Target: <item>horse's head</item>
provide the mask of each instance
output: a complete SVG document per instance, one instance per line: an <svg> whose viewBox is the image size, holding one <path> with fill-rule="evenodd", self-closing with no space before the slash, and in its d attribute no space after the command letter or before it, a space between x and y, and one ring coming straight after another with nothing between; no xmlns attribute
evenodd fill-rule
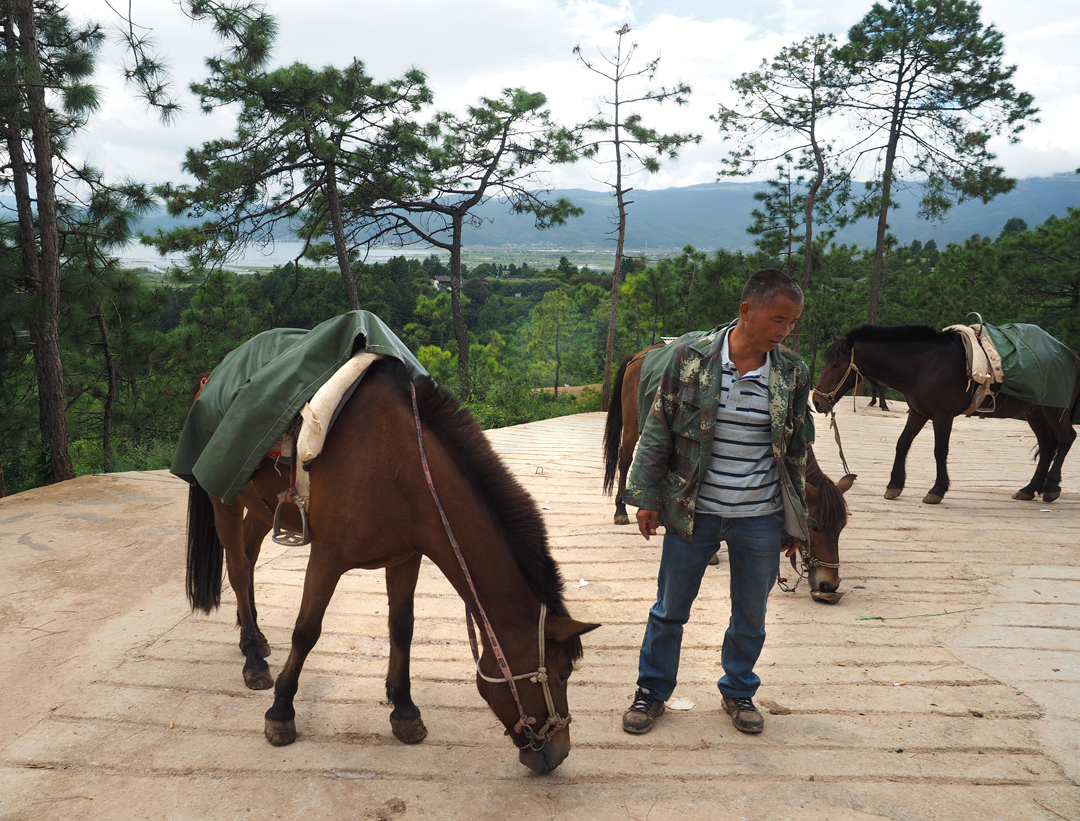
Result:
<svg viewBox="0 0 1080 821"><path fill-rule="evenodd" d="M506 732L519 749L519 761L533 771L542 774L552 771L566 758L570 749L570 715L567 699L567 685L576 661L582 653L580 636L600 626L549 614L542 618L543 643L541 652L536 633L519 637L513 646L503 646L515 683L521 709L501 673L491 650L486 646L480 667L488 673L477 675L477 689L506 728ZM521 710L531 721L526 728L521 725Z"/></svg>
<svg viewBox="0 0 1080 821"><path fill-rule="evenodd" d="M823 371L813 391L813 404L818 413L828 413L835 404L837 399L855 386L855 382L858 372L854 365L854 344L850 336L840 337L833 335L833 343L823 354Z"/></svg>
<svg viewBox="0 0 1080 821"><path fill-rule="evenodd" d="M809 553L806 557L811 592L815 599L835 602L839 597L837 593L841 580L839 573L839 537L847 522L847 510L843 495L853 485L856 475L848 474L835 483L822 474L814 485L808 480L805 487L810 527Z"/></svg>

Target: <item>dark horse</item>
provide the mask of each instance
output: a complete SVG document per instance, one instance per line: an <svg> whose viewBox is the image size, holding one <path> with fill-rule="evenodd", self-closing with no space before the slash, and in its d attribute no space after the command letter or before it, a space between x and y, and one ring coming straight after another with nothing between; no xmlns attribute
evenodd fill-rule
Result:
<svg viewBox="0 0 1080 821"><path fill-rule="evenodd" d="M895 459L885 496L888 500L900 496L906 481L905 461L912 442L927 422L932 420L935 438L936 482L923 499L926 504L939 504L950 486L946 465L953 418L969 410L975 387L968 381L966 352L960 334L950 331L937 331L925 326L864 326L853 330L833 344L824 353L824 369L814 391L814 404L819 412L828 412L839 397L852 387L858 375L873 378L903 394L909 406L907 422L897 442ZM1037 438L1038 464L1030 483L1014 494L1013 499L1032 500L1040 492L1047 503L1059 497L1062 464L1076 436L1071 422L1078 410L1080 378L1073 387L1070 408L1063 409L1029 403L1004 394L997 394L994 412L979 414L1003 419L1023 415Z"/></svg>
<svg viewBox="0 0 1080 821"><path fill-rule="evenodd" d="M809 553L803 556L813 598L825 601L834 601L841 581L839 573L839 536L847 522L847 509L842 495L851 487L856 476L850 473L835 483L822 473L811 448L806 473L806 500L811 526ZM612 493L618 469L618 488L615 498L616 506L614 524L630 524L623 498L627 477L639 435L637 397L644 357L647 352L663 346L662 343L624 357L617 372L605 426L604 441L604 492Z"/></svg>
<svg viewBox="0 0 1080 821"><path fill-rule="evenodd" d="M323 616L341 576L351 569L385 568L389 607L390 658L386 686L394 735L405 743L420 743L428 733L410 694L409 662L414 620L413 598L423 555L433 560L465 601L468 612L480 622L484 611L516 681L512 688L502 676L489 636L481 629L482 652L476 676L479 692L506 727L524 764L539 773L555 769L570 751L567 681L582 650L580 635L597 627L570 619L563 601L561 575L548 549L544 521L535 503L498 458L472 416L428 378L414 386L419 413L414 415L408 372L396 359L376 361L341 411L310 471L311 491L309 510L310 554L290 654L277 681L273 706L266 713L265 735L273 745L289 744L296 738L294 699L303 663L320 636ZM281 476L266 458L231 505L193 485L189 509L188 591L193 606L208 612L220 601L222 548L236 596L248 687L269 687L271 681L264 657L270 650L256 624L252 570L262 540L272 527L277 494L288 487L288 470ZM475 598L440 516L443 510L477 592ZM421 428L430 473L442 510L436 505L421 458L417 432ZM294 506L287 506L297 520L284 525L300 528Z"/></svg>

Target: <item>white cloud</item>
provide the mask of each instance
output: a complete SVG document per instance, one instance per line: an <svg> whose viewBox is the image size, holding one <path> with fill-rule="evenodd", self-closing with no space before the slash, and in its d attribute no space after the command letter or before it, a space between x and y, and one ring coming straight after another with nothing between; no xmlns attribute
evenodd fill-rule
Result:
<svg viewBox="0 0 1080 821"><path fill-rule="evenodd" d="M547 93L553 114L563 122L581 122L595 110L597 97L607 89L575 61L571 48L580 43L587 56L614 45L614 29L628 22L642 58L662 54L657 84L687 81L694 87L690 105L682 110L667 105L643 110L646 121L664 130L700 131L703 144L685 149L679 162L666 164L660 173L634 184L652 188L712 181L726 149L709 117L729 94L730 81L791 42L823 31L841 36L870 9L870 0L845 0L814 6L792 0L766 0L741 6L715 4L712 0L441 0L352 0L267 0L280 26L274 62L342 65L358 57L376 78L396 77L414 65L426 70L439 107L459 110L482 95L493 96L503 87L520 85ZM174 128L165 128L122 85L116 65L121 50L111 45L102 56L101 81L105 88L105 103L78 144L112 175L159 181L179 178L184 149L231 131L226 114L202 115L186 86L204 75L203 57L221 48L211 33L186 19L172 0L141 0L133 6L139 23L152 27L170 61L186 111ZM985 0L983 18L1004 32L1008 60L1017 64L1016 86L1035 94L1043 123L1029 127L1020 146L999 145L997 151L1010 174L1022 176L1073 170L1080 165L1080 147L1075 139L1080 120L1075 89L1080 86L1080 66L1074 41L1080 28L1080 6L1060 0ZM554 184L596 188L597 169L585 163L553 172ZM74 16L115 19L103 0L72 0L67 7Z"/></svg>

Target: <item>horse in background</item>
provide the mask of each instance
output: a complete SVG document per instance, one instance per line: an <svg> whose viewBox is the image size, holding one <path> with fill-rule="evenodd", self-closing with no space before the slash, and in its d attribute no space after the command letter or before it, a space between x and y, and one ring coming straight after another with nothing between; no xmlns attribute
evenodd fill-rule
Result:
<svg viewBox="0 0 1080 821"><path fill-rule="evenodd" d="M323 617L340 577L348 570L385 568L389 610L390 655L386 686L394 735L404 743L420 743L428 732L411 697L409 667L414 620L413 599L423 556L431 558L463 598L470 618L487 617L516 682L508 685L487 632L480 630L482 653L477 661L477 687L519 750L519 761L538 773L550 772L564 760L570 748L567 682L582 649L580 635L599 626L570 619L562 595L563 581L549 549L541 511L495 453L472 416L429 378L414 385L402 362L389 358L374 363L339 413L321 453L310 467L311 491L308 514L311 545L302 598L289 656L276 683L274 705L266 712L265 735L273 745L290 744L296 737L294 698L303 664L320 636ZM262 539L271 530L278 494L290 485L287 470L281 476L267 457L229 505L193 484L189 500L188 592L193 607L208 612L220 602L222 551L237 598L248 686L265 687L271 679L264 659L270 650L256 623L252 573ZM285 527L299 529L299 515L287 504ZM464 562L451 550L455 535Z"/></svg>
<svg viewBox="0 0 1080 821"><path fill-rule="evenodd" d="M839 572L839 537L847 522L847 510L844 495L856 478L855 474L846 475L836 483L821 471L812 448L809 449L806 477L806 499L810 530L809 546L802 556L813 598L825 601L836 601L841 578ZM618 473L618 489L615 495L616 510L613 522L618 525L630 524L623 498L628 474L642 425L637 404L641 373L646 353L664 346L660 343L624 357L616 374L604 431L604 493L611 495Z"/></svg>
<svg viewBox="0 0 1080 821"><path fill-rule="evenodd" d="M815 407L821 413L829 412L839 396L852 389L858 376L875 379L903 394L908 404L908 419L899 438L885 499L899 497L906 483L906 457L913 441L928 421L933 423L935 443L936 481L922 500L928 504L939 504L949 488L947 461L953 419L970 408L976 387L968 378L966 349L958 332L939 331L923 326L879 326L863 325L840 338L824 352L824 369L812 395ZM1031 481L1012 496L1018 500L1031 500L1040 492L1047 503L1059 498L1062 465L1076 437L1072 422L1080 411L1080 374L1071 390L1072 399L1068 408L1042 406L998 392L994 409L981 415L996 418L1010 418L1023 415L1038 440L1038 463Z"/></svg>

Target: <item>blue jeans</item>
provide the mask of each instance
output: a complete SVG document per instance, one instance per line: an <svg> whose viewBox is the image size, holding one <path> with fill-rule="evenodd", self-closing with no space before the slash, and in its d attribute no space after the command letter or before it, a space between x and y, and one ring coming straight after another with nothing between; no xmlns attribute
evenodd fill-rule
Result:
<svg viewBox="0 0 1080 821"><path fill-rule="evenodd" d="M731 616L723 641L721 659L724 675L717 683L719 691L728 698L753 697L761 682L753 670L764 644L767 597L778 576L782 530L782 513L746 518L725 518L716 515L698 514L695 519L692 542L687 542L670 529L666 532L658 577L657 601L650 610L640 654L638 686L648 690L655 698L667 701L676 687L683 630L709 560L723 539L727 544L730 573Z"/></svg>

